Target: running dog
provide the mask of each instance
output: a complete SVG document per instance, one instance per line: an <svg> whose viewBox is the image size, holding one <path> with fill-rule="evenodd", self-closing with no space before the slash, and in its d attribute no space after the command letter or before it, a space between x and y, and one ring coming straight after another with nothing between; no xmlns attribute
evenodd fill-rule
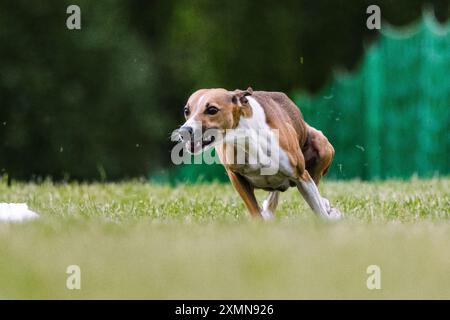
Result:
<svg viewBox="0 0 450 320"><path fill-rule="evenodd" d="M326 174L335 153L334 148L322 132L308 125L304 120L300 110L286 94L279 92L253 91L252 89L231 91L220 89L201 89L191 95L184 109L186 121L178 130L178 135L190 153L199 153L208 148L214 147L233 185L243 200L252 217L272 218L278 203L280 193L291 187L296 187L311 208L317 215L326 219L339 219L341 214L327 199L321 196L317 187L322 176ZM254 189L263 189L270 192L260 208L254 193ZM236 153L245 148L241 161L237 161ZM213 130L221 135L220 139L208 132ZM256 161L250 161L251 154L256 155ZM277 170L268 170L271 165ZM256 140L254 133L259 135Z"/></svg>

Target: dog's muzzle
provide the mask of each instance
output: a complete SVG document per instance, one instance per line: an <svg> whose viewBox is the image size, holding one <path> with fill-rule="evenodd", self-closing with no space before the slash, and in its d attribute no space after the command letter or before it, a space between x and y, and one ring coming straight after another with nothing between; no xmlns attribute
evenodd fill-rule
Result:
<svg viewBox="0 0 450 320"><path fill-rule="evenodd" d="M203 133L202 131L194 131L193 127L187 126L182 126L178 131L181 139L185 144L187 150L191 153L196 154L200 152L205 148L210 145L216 140L215 133L216 130L207 130Z"/></svg>

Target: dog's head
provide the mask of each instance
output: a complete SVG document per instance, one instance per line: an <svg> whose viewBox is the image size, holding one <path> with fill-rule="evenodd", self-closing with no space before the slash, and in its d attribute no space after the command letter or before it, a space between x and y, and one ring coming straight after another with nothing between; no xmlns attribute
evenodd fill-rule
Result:
<svg viewBox="0 0 450 320"><path fill-rule="evenodd" d="M253 90L249 88L245 90L228 91L224 89L201 89L192 94L184 108L184 113L186 121L178 130L179 136L186 144L187 150L192 153L198 153L214 143L220 135L222 138L226 130L236 128L242 115L246 117L251 116L252 110L246 97L252 94Z"/></svg>

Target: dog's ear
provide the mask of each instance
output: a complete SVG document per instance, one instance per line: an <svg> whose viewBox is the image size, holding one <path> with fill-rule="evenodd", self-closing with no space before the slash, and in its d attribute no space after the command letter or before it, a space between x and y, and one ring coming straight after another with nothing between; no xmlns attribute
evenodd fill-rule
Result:
<svg viewBox="0 0 450 320"><path fill-rule="evenodd" d="M253 90L250 86L247 90L239 90L237 89L233 92L232 101L235 104L239 107L239 113L245 117L251 117L252 113L252 109L251 108L248 100L246 97L251 95L253 94Z"/></svg>
<svg viewBox="0 0 450 320"><path fill-rule="evenodd" d="M233 92L232 101L234 104L243 105L248 105L248 99L245 97L252 95L253 93L253 89L250 87L248 87L247 90L241 90L237 89Z"/></svg>

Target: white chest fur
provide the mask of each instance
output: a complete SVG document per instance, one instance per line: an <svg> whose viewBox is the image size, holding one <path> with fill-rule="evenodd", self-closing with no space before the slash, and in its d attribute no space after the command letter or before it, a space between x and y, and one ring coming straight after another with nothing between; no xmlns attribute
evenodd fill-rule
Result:
<svg viewBox="0 0 450 320"><path fill-rule="evenodd" d="M278 132L268 126L264 110L255 98L251 97L247 97L252 110L252 116L248 118L241 117L239 124L233 131L227 132L224 143L229 147L236 147L236 156L232 163L228 163L229 167L243 176L253 185L258 188L280 190L288 189L290 180L293 176L293 172L287 154L280 146L279 141Z"/></svg>

